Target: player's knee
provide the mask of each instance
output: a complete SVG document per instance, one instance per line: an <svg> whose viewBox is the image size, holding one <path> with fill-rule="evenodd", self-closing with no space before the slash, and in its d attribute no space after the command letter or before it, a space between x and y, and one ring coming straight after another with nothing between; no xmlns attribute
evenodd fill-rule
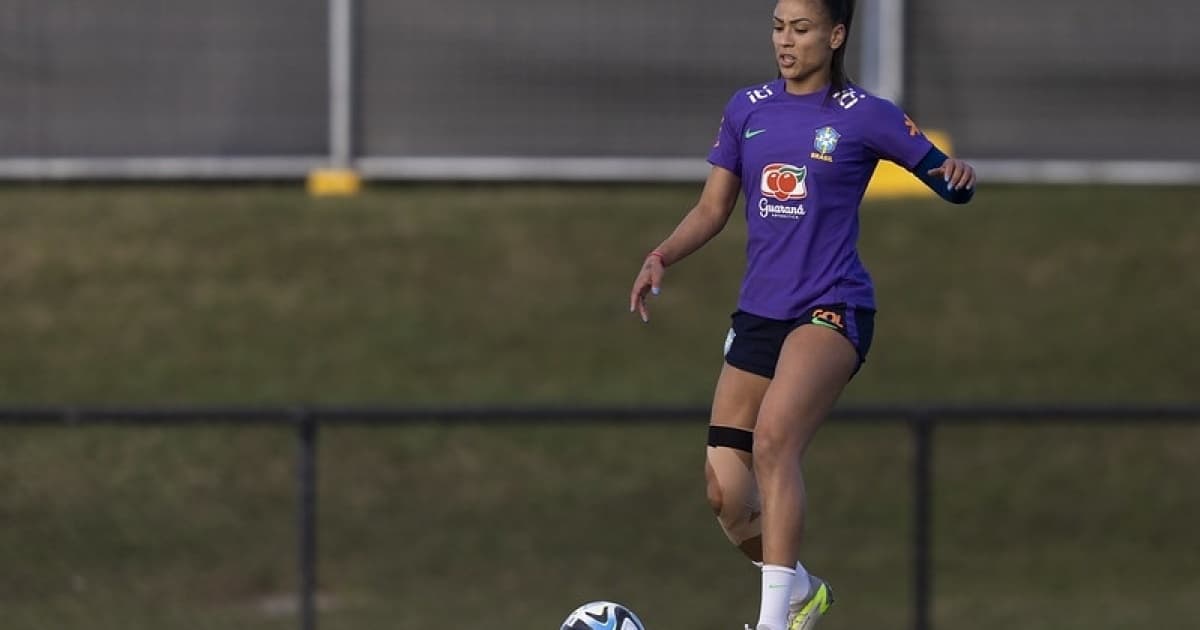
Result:
<svg viewBox="0 0 1200 630"><path fill-rule="evenodd" d="M778 429L765 423L755 431L753 448L756 455L754 463L756 467L770 466L779 459L784 448L785 438Z"/></svg>
<svg viewBox="0 0 1200 630"><path fill-rule="evenodd" d="M795 422L772 422L761 417L754 433L753 450L755 456L754 461L756 469L773 468L777 463L787 460L792 460L803 454L807 446L808 436L804 431L798 431Z"/></svg>
<svg viewBox="0 0 1200 630"><path fill-rule="evenodd" d="M736 450L726 447L709 447L706 467L707 493L708 501L723 531L733 544L739 545L762 534L758 518L761 511L757 489L750 463Z"/></svg>
<svg viewBox="0 0 1200 630"><path fill-rule="evenodd" d="M761 535L759 517L761 510L757 489L749 457L749 447L752 442L752 433L742 430L717 427L716 436L711 430L705 470L708 501L723 530L732 543L739 546Z"/></svg>

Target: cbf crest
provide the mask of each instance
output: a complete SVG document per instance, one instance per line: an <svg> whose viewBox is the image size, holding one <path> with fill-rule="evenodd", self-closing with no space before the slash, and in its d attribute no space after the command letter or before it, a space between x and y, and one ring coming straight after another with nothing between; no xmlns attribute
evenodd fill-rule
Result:
<svg viewBox="0 0 1200 630"><path fill-rule="evenodd" d="M810 158L821 161L831 163L833 162L833 153L836 149L841 136L839 132L831 126L826 126L816 130L813 143L814 151L810 154Z"/></svg>

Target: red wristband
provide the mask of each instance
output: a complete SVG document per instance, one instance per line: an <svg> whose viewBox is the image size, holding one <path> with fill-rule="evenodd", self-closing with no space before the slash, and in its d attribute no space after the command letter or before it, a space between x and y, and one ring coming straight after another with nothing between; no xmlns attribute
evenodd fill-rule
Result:
<svg viewBox="0 0 1200 630"><path fill-rule="evenodd" d="M647 257L655 256L659 258L661 264L666 266L665 262L665 258L663 254L659 250L655 249L650 252Z"/></svg>

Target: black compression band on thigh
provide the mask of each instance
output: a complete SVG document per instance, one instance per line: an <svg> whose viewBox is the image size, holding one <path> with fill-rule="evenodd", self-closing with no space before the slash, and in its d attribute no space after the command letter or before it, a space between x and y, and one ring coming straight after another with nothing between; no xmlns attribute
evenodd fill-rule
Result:
<svg viewBox="0 0 1200 630"><path fill-rule="evenodd" d="M726 447L738 449L752 454L753 446L753 432L737 428L723 426L709 425L708 446L717 447Z"/></svg>

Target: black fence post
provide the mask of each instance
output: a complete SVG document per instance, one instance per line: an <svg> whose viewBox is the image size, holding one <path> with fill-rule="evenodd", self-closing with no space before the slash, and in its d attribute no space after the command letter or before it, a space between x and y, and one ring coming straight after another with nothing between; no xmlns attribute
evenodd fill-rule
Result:
<svg viewBox="0 0 1200 630"><path fill-rule="evenodd" d="M297 426L298 436L297 489L298 495L297 518L299 620L301 630L316 630L315 602L317 542L316 525L316 466L317 452L316 445L318 424L310 410L301 409L296 411L294 420Z"/></svg>
<svg viewBox="0 0 1200 630"><path fill-rule="evenodd" d="M931 528L932 522L932 477L931 473L934 425L934 419L928 413L922 412L910 417L914 437L913 470L914 513L913 518L913 588L914 606L913 630L931 630L932 566Z"/></svg>

